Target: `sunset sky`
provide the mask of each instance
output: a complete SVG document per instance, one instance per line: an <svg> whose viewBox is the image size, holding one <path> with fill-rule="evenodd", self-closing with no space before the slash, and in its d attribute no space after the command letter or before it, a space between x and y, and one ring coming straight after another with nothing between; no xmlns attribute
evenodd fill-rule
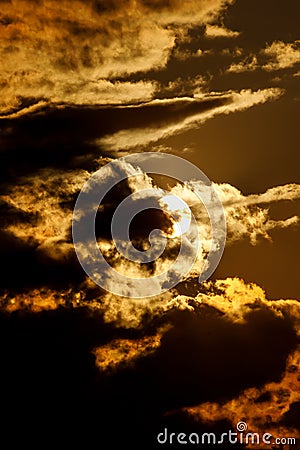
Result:
<svg viewBox="0 0 300 450"><path fill-rule="evenodd" d="M299 120L300 116L300 3L296 0L15 0L0 0L0 61L1 241L0 313L2 410L0 442L9 437L11 445L53 445L71 448L83 438L83 449L138 448L182 448L181 444L159 445L156 436L166 428L171 432L198 433L235 431L237 422L246 421L249 431L280 437L300 437L300 286L299 282L300 178ZM150 231L158 227L170 240L160 260L141 265L119 258L109 228L116 207L129 195L143 189L166 189L189 205L195 217L201 241L198 259L189 274L175 287L161 295L140 299L129 298L130 284L119 285L120 297L97 286L85 273L76 256L71 232L74 205L84 184L99 169L121 157L143 152L168 153L188 160L209 177L223 205L227 226L226 248L218 268L206 283L197 283L211 236L201 207L195 201L187 173L182 172L185 184L142 172L133 178L131 164L123 162L120 170L125 179L105 196L96 218L97 241L111 267L134 278L152 277L173 263L180 240L168 211L148 210L133 220L130 237L137 249L146 250ZM280 448L227 443L215 448Z"/></svg>

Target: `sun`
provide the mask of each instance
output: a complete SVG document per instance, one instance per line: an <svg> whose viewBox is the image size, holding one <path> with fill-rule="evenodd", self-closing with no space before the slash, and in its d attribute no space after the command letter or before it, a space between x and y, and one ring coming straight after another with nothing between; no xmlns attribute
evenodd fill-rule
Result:
<svg viewBox="0 0 300 450"><path fill-rule="evenodd" d="M173 221L173 231L171 235L169 234L170 237L178 237L182 235L187 232L190 226L191 222L191 212L189 206L180 198L175 195L169 194L161 198L159 202L162 207L170 214L172 215Z"/></svg>

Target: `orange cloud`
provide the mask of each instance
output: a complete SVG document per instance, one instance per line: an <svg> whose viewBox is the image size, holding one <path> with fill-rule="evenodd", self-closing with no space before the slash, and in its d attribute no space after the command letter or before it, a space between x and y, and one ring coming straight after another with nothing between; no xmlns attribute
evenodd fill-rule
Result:
<svg viewBox="0 0 300 450"><path fill-rule="evenodd" d="M208 38L220 38L218 37L227 38L233 38L238 37L240 33L239 32L228 29L225 27L216 25L212 25L208 24L206 27L205 34Z"/></svg>
<svg viewBox="0 0 300 450"><path fill-rule="evenodd" d="M213 92L209 94L200 94L196 95L192 98L177 98L162 100L154 100L151 104L178 104L178 106L185 103L199 108L199 112L189 113L184 114L184 108L180 118L169 123L157 124L139 129L140 128L119 131L113 134L108 134L98 140L99 145L107 151L127 150L139 146L145 146L151 143L191 129L221 114L229 114L234 112L247 110L255 105L278 99L283 95L284 91L278 88L268 88L263 90L254 91L246 89L239 92L229 91L221 93ZM205 111L201 110L201 105L205 105L205 102L212 102L211 108L205 108ZM222 103L217 105L212 104L216 99Z"/></svg>
<svg viewBox="0 0 300 450"><path fill-rule="evenodd" d="M151 82L112 82L111 78L164 67L175 44L176 37L185 33L191 26L206 23L216 17L224 7L232 1L212 0L188 0L182 3L176 0L155 2L140 1L93 1L45 0L38 5L30 0L1 2L0 39L1 98L0 105L0 115L13 113L22 108L23 99L28 98L51 103L86 104L125 103L148 100L152 96L155 84Z"/></svg>
<svg viewBox="0 0 300 450"><path fill-rule="evenodd" d="M147 336L133 340L125 339L117 339L103 346L95 348L93 352L96 358L96 365L101 371L110 372L127 367L134 364L135 361L140 358L145 357L154 352L161 344L161 339L163 335L170 327L166 326L159 330L155 335Z"/></svg>
<svg viewBox="0 0 300 450"><path fill-rule="evenodd" d="M270 61L263 65L263 69L268 71L277 70L283 69L291 67L300 62L300 41L298 40L291 43L287 43L280 41L275 41L264 49L263 53L269 57Z"/></svg>
<svg viewBox="0 0 300 450"><path fill-rule="evenodd" d="M184 409L195 421L199 420L204 423L210 423L222 420L229 420L235 430L237 422L243 421L247 423L248 427L247 432L258 433L262 436L265 433L270 433L274 438L279 437L289 437L300 438L300 431L293 427L289 427L284 424L284 418L293 403L300 401L300 382L299 378L300 364L300 350L296 350L288 358L284 374L280 381L276 382L266 383L263 387L246 389L237 397L223 404L207 402L197 406ZM262 448L259 446L251 444L246 448Z"/></svg>

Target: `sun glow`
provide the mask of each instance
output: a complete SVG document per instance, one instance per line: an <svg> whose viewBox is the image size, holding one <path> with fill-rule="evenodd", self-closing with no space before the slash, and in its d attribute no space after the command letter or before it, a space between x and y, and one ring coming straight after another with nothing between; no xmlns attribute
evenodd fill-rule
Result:
<svg viewBox="0 0 300 450"><path fill-rule="evenodd" d="M180 198L174 195L169 194L161 198L160 203L163 208L167 210L167 212L171 214L174 221L173 224L173 233L168 236L174 237L178 237L182 235L187 232L190 226L191 222L191 212L189 206Z"/></svg>

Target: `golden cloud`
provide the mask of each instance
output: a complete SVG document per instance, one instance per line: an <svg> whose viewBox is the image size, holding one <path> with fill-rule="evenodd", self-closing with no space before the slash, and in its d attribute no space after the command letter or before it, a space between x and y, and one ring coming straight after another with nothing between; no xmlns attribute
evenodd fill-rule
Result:
<svg viewBox="0 0 300 450"><path fill-rule="evenodd" d="M298 40L291 43L286 43L282 41L276 41L271 44L264 49L263 53L269 57L270 61L264 65L263 64L263 69L270 71L283 69L291 67L300 62L300 41Z"/></svg>
<svg viewBox="0 0 300 450"><path fill-rule="evenodd" d="M72 210L62 206L62 203L73 197L80 189L89 176L88 172L82 170L66 172L59 172L48 169L40 171L37 175L24 179L22 184L13 187L11 192L5 195L1 196L2 201L20 211L30 214L30 218L27 222L21 223L15 223L7 225L4 230L12 234L23 241L31 242L48 251L55 259L63 257L66 250L70 247L67 243L72 220Z"/></svg>
<svg viewBox="0 0 300 450"><path fill-rule="evenodd" d="M52 170L44 170L36 175L23 179L23 183L13 187L1 200L18 211L27 214L28 218L19 222L9 223L3 229L28 245L33 245L52 259L59 261L65 261L67 257L74 254L74 250L71 240L71 230L73 211L65 202L72 202L90 175L87 171L77 170L64 173ZM268 208L274 203L286 200L300 200L300 185L294 184L274 187L261 194L244 195L236 188L228 184L214 184L224 208L227 222L227 244L242 240L249 240L251 244L256 245L261 238L271 240L270 231L299 225L299 217L295 215L283 220L275 220L270 217ZM169 238L165 253L149 267L132 262L120 256L112 241L99 235L98 244L103 254L112 266L119 272L128 275L131 279L158 275L168 270L176 258L181 242L181 236ZM201 273L206 256L211 246L211 229L209 220L205 209L194 193L191 186L185 183L176 185L170 189L170 195L175 195L184 201L190 208L196 219L200 244L198 255L190 274L197 276ZM125 164L123 170L128 176L127 189L131 192L138 192L144 189L155 188L152 180L148 175L141 172L137 177L130 177L132 168L129 164ZM171 222L167 222L168 210L163 217L157 217L157 226L168 232ZM123 198L120 192L114 201L116 207ZM131 287L124 285L124 297ZM101 159L99 165L105 164L108 160ZM101 210L105 215L105 205L101 205ZM148 236L139 236L140 241ZM112 309L113 301L106 313ZM87 244L84 252L88 252Z"/></svg>
<svg viewBox="0 0 300 450"><path fill-rule="evenodd" d="M134 1L88 1L76 0L72 2L65 0L58 2L54 0L45 0L38 5L29 0L1 2L0 46L1 92L0 113L4 114L15 113L17 109L22 109L23 98L27 98L54 103L84 104L125 103L149 99L153 93L154 84L150 82L110 82L111 78L164 67L175 44L176 36L182 34L191 26L206 23L216 17L230 1L215 0L211 1L200 0L148 2L144 0Z"/></svg>
<svg viewBox="0 0 300 450"><path fill-rule="evenodd" d="M257 58L255 55L250 55L241 61L237 63L232 63L227 70L227 72L238 73L239 73L256 70L259 66Z"/></svg>
<svg viewBox="0 0 300 450"><path fill-rule="evenodd" d="M300 62L300 40L293 41L295 42L288 43L281 41L275 41L268 45L263 49L262 49L258 55L251 53L245 58L237 63L233 63L227 68L227 72L240 73L254 71L260 68L266 71L275 71L292 67ZM267 57L267 62L262 62L262 56Z"/></svg>
<svg viewBox="0 0 300 450"><path fill-rule="evenodd" d="M165 326L157 331L156 335L144 336L146 337L131 340L127 339L116 339L108 344L95 348L93 352L96 358L96 366L102 371L109 373L133 365L136 360L149 355L154 352L158 348L160 347L162 337L166 331L170 329L170 326Z"/></svg>
<svg viewBox="0 0 300 450"><path fill-rule="evenodd" d="M293 427L289 427L284 424L284 416L289 410L292 404L300 401L300 382L299 378L300 366L300 350L296 350L288 358L284 374L280 381L267 383L259 388L254 387L245 390L237 397L227 402L221 404L213 402L207 402L197 406L184 409L193 419L207 424L222 420L229 420L235 429L236 424L242 420L246 422L248 427L247 432L256 433L260 434L269 433L275 437L287 438L289 437L300 438L300 431ZM248 448L256 448L260 449L261 447L251 443Z"/></svg>
<svg viewBox="0 0 300 450"><path fill-rule="evenodd" d="M208 24L206 27L205 33L206 37L211 38L220 38L218 37L227 38L233 38L238 37L240 33L236 31L230 30L223 26L213 25Z"/></svg>
<svg viewBox="0 0 300 450"><path fill-rule="evenodd" d="M171 121L171 123L157 124L153 127L149 126L139 129L122 130L113 134L109 134L98 140L99 145L106 150L111 151L126 150L139 146L145 146L151 143L188 130L193 128L221 114L227 114L248 109L259 104L278 99L283 95L284 91L278 88L269 88L256 91L249 90L243 90L239 92L229 91L222 93L199 94L191 98L176 98L165 100L154 100L148 104L156 104L164 105L171 104L178 105L182 104L199 106L200 112L191 114L187 111L184 115L184 109L180 119ZM201 105L205 105L208 100L212 102L211 108L201 111ZM213 103L217 99L222 103L216 106Z"/></svg>

